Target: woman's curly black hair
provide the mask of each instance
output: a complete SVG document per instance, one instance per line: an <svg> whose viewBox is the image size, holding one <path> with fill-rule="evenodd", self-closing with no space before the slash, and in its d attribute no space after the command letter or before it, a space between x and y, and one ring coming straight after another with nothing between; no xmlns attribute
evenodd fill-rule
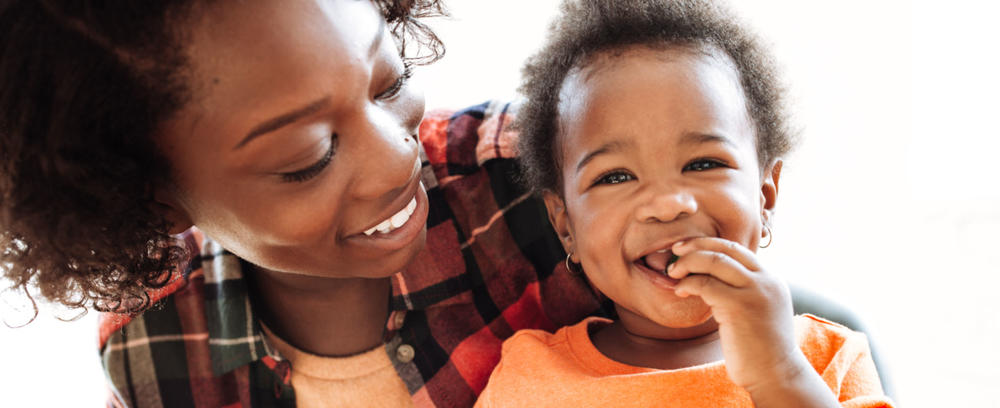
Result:
<svg viewBox="0 0 1000 408"><path fill-rule="evenodd" d="M169 164L157 150L151 135L189 100L189 90L185 81L184 22L198 10L197 1L147 0L84 1L80 0L16 0L0 2L0 233L0 270L12 290L25 292L34 306L32 292L73 309L138 313L150 306L148 290L164 286L189 258L185 245L167 233L170 227L153 196L154 188L171 182ZM430 63L444 54L440 40L418 19L445 13L439 0L371 0L382 11L402 51L407 49L406 39L416 40L416 54L408 59L417 63Z"/></svg>
<svg viewBox="0 0 1000 408"><path fill-rule="evenodd" d="M679 48L704 52L720 52L732 60L741 81L748 111L756 127L758 159L762 166L787 153L793 145L793 136L788 128L783 101L783 91L779 83L775 66L759 40L729 12L711 0L567 0L561 5L561 13L550 27L548 40L542 49L529 59L522 72L524 77L520 91L527 99L518 114L517 125L520 129L519 154L524 182L538 191L548 190L562 194L558 148L558 115L559 95L566 77L572 70L581 68L601 54L614 58L624 49L634 46L644 46L656 49Z"/></svg>

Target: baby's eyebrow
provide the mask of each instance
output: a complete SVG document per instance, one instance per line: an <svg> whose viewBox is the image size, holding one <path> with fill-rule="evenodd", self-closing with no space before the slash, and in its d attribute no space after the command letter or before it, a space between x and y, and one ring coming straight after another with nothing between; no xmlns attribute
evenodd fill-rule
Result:
<svg viewBox="0 0 1000 408"><path fill-rule="evenodd" d="M578 172L589 162L599 155L617 152L633 147L633 143L631 141L619 140L613 140L602 145L596 149L587 153L578 163L576 167L576 172Z"/></svg>
<svg viewBox="0 0 1000 408"><path fill-rule="evenodd" d="M694 132L685 132L682 136L680 143L685 144L694 144L717 143L725 144L732 147L736 147L735 143L727 137L720 135L710 133Z"/></svg>

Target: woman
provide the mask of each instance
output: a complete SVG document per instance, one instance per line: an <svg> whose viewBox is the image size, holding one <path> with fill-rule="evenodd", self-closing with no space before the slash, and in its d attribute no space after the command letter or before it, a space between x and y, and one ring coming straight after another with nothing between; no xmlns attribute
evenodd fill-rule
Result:
<svg viewBox="0 0 1000 408"><path fill-rule="evenodd" d="M422 96L408 85L408 61L400 57L406 38L441 50L416 18L441 10L435 1L278 0L254 2L129 2L103 3L14 1L0 9L4 42L0 67L0 130L3 258L5 275L20 287L37 286L44 296L72 307L92 306L108 312L102 322L102 354L116 406L306 406L310 403L351 406L471 406L499 355L499 342L521 327L550 329L574 322L600 308L584 282L561 267L564 254L549 230L533 228L545 220L539 204L507 178L512 173L505 106L481 105L456 114L423 116Z"/></svg>

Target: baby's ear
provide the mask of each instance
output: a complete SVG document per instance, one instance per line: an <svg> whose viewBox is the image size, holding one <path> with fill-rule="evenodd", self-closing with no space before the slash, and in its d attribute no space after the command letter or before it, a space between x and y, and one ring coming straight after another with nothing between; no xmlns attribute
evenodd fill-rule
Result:
<svg viewBox="0 0 1000 408"><path fill-rule="evenodd" d="M769 223L775 209L778 193L780 176L783 163L781 159L775 159L771 164L764 168L761 186L761 214L763 222Z"/></svg>
<svg viewBox="0 0 1000 408"><path fill-rule="evenodd" d="M567 253L572 253L574 248L572 233L569 224L569 220L564 201L559 195L549 190L544 190L542 195L548 214L549 220Z"/></svg>

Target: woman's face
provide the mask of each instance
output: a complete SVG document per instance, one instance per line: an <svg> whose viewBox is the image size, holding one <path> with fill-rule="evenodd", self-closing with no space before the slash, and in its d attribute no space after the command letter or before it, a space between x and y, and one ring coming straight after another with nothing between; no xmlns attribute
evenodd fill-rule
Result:
<svg viewBox="0 0 1000 408"><path fill-rule="evenodd" d="M238 256L267 269L321 277L383 277L401 270L424 245L427 199L421 183L416 134L424 109L423 97L406 83L406 70L381 14L371 2L354 0L277 0L244 2L218 2L199 10L186 39L192 100L166 125L156 141L172 166L176 187L157 194L171 208L169 216L177 230L193 224ZM396 221L386 233L384 220ZM383 231L365 234L383 223Z"/></svg>
<svg viewBox="0 0 1000 408"><path fill-rule="evenodd" d="M692 51L654 50L638 47L617 56L606 56L569 76L563 86L559 110L561 169L564 195L546 194L546 202L554 226L594 286L618 304L619 314L651 327L685 328L702 324L711 317L711 310L699 297L677 297L663 274L673 243L699 237L719 237L755 250L776 197L778 174L762 177L758 165L753 128L748 117L738 77L726 59Z"/></svg>

